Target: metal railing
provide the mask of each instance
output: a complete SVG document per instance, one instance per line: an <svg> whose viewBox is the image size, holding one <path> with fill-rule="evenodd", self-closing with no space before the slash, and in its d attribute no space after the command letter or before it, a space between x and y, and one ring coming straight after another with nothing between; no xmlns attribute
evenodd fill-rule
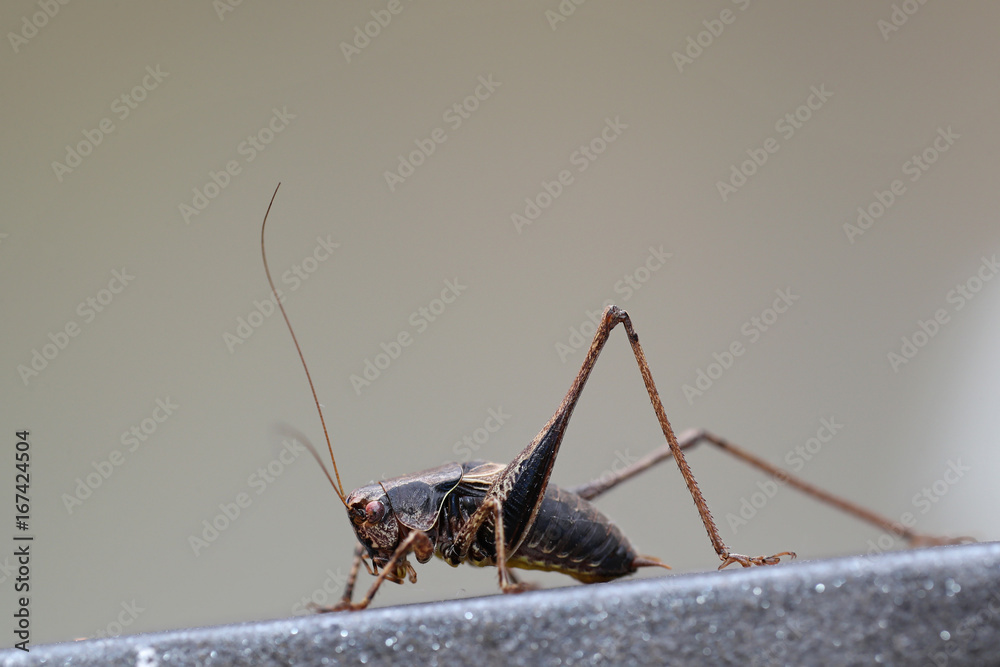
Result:
<svg viewBox="0 0 1000 667"><path fill-rule="evenodd" d="M1000 543L931 548L715 573L702 573L444 602L141 635L34 647L28 654L13 649L0 652L1 664L169 666L173 665L332 665L345 664L532 665L713 664L766 665L913 664L942 665L1000 664Z"/></svg>

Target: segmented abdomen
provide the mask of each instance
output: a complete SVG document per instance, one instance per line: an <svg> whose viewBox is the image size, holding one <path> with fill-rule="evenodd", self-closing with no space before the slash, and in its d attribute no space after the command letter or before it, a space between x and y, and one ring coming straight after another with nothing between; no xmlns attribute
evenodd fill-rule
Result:
<svg viewBox="0 0 1000 667"><path fill-rule="evenodd" d="M549 483L535 522L521 545L508 563L511 567L557 571L571 576L585 583L607 581L637 571L633 563L636 553L626 537L608 518L589 502L573 493Z"/></svg>

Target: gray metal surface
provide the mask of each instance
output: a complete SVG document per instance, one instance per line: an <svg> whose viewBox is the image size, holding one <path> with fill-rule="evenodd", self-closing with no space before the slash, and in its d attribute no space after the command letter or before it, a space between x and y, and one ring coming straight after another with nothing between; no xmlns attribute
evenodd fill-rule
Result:
<svg viewBox="0 0 1000 667"><path fill-rule="evenodd" d="M403 663L429 665L473 664L536 665L704 664L779 665L899 664L966 665L1000 664L1000 542L889 553L875 557L851 557L718 573L703 573L417 605L134 636L36 647L28 655L13 649L0 653L3 665L339 665Z"/></svg>

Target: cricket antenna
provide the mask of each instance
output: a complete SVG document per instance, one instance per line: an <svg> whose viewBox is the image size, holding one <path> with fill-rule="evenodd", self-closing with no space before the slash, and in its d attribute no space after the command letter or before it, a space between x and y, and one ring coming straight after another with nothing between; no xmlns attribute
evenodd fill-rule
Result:
<svg viewBox="0 0 1000 667"><path fill-rule="evenodd" d="M346 499L324 417L312 379L302 351L287 314L279 297L270 273L265 251L264 235L267 219L280 185L280 181L273 194L264 217L261 230L261 252L266 275L273 295L286 323L301 361L317 408L333 466L336 479L335 484L313 448L309 446L341 501L347 507Z"/></svg>

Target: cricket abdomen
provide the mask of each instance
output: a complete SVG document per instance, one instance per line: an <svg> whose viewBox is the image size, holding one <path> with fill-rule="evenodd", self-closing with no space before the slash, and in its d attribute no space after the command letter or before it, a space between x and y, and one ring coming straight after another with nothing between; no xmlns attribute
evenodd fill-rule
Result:
<svg viewBox="0 0 1000 667"><path fill-rule="evenodd" d="M627 538L608 518L589 502L573 493L549 483L535 522L522 543L508 563L509 567L555 571L569 575L585 583L608 581L635 572L637 555Z"/></svg>
<svg viewBox="0 0 1000 667"><path fill-rule="evenodd" d="M585 584L611 580L633 573L640 567L659 564L658 560L638 556L626 537L607 517L588 501L569 491L549 483L534 521L514 553L507 558L507 567L555 571L574 577ZM459 562L449 557L456 535L481 505L497 473L503 469L504 465L480 461L463 462L463 478L459 485L447 496L438 520L432 530L427 532L435 546L435 554L453 566L461 562L481 567L496 566L495 530L492 519L487 519L481 527L467 554Z"/></svg>

